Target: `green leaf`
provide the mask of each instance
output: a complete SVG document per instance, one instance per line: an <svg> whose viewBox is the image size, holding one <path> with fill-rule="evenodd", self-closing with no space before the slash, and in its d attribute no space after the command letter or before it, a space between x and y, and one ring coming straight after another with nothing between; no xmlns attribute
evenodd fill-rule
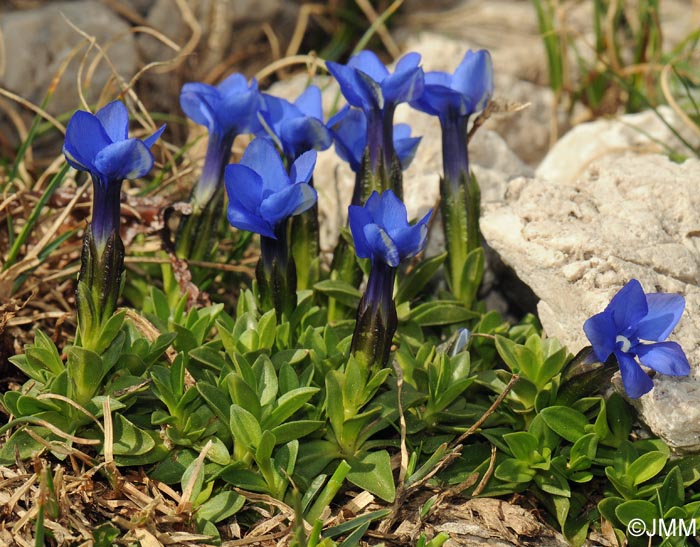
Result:
<svg viewBox="0 0 700 547"><path fill-rule="evenodd" d="M371 452L360 459L353 459L349 462L351 466L351 470L346 477L348 481L390 503L394 501L395 495L395 487L391 467L391 461L389 453L385 450L375 452Z"/></svg>
<svg viewBox="0 0 700 547"><path fill-rule="evenodd" d="M243 445L247 450L252 451L257 447L260 442L262 435L262 431L258 422L254 415L237 404L232 404L230 410L230 427L235 440Z"/></svg>
<svg viewBox="0 0 700 547"><path fill-rule="evenodd" d="M233 403L245 409L258 420L261 415L261 406L258 395L250 385L237 373L230 373L226 378L230 396Z"/></svg>
<svg viewBox="0 0 700 547"><path fill-rule="evenodd" d="M209 521L214 523L218 523L228 518L242 509L247 499L235 492L229 491L225 491L216 495L196 509L195 518L200 521Z"/></svg>
<svg viewBox="0 0 700 547"><path fill-rule="evenodd" d="M220 353L220 352L206 346L200 346L189 351L190 357L216 371L221 371L226 365L226 361Z"/></svg>
<svg viewBox="0 0 700 547"><path fill-rule="evenodd" d="M437 300L420 304L411 310L409 318L422 326L433 326L448 325L458 323L462 323L472 319L478 318L480 314L464 307L462 303L456 300Z"/></svg>
<svg viewBox="0 0 700 547"><path fill-rule="evenodd" d="M667 455L660 452L649 452L636 459L629 467L626 474L633 479L633 484L636 486L656 476L664 467L668 459Z"/></svg>
<svg viewBox="0 0 700 547"><path fill-rule="evenodd" d="M257 331L259 336L259 349L271 349L273 346L275 341L277 321L276 316L276 310L271 309L261 316L261 317L258 321Z"/></svg>
<svg viewBox="0 0 700 547"><path fill-rule="evenodd" d="M341 303L352 308L356 308L362 295L361 291L344 281L337 279L333 280L329 279L317 283L314 285L314 289L331 298L335 299Z"/></svg>
<svg viewBox="0 0 700 547"><path fill-rule="evenodd" d="M275 435L278 444L284 444L290 441L301 438L315 431L325 424L325 421L305 420L299 420L285 423L273 428L271 431Z"/></svg>
<svg viewBox="0 0 700 547"><path fill-rule="evenodd" d="M136 426L126 418L120 414L113 414L113 430L114 436L113 449L113 453L117 455L140 456L145 454L155 447L155 442L147 432Z"/></svg>
<svg viewBox="0 0 700 547"><path fill-rule="evenodd" d="M533 435L527 432L520 431L518 432L510 433L503 436L513 456L518 460L529 463L534 462L536 453L539 447L538 439Z"/></svg>
<svg viewBox="0 0 700 547"><path fill-rule="evenodd" d="M510 369L514 373L519 373L525 378L534 383L538 375L538 364L536 355L526 346L518 344L507 338L500 335L496 335L495 340L495 345L499 355Z"/></svg>
<svg viewBox="0 0 700 547"><path fill-rule="evenodd" d="M569 468L573 471L577 471L587 469L596 455L599 438L595 433L590 433L579 438L572 447L569 459Z"/></svg>
<svg viewBox="0 0 700 547"><path fill-rule="evenodd" d="M654 520L659 519L659 514L655 505L650 502L643 500L630 500L618 505L615 510L615 514L622 524L626 526L633 520L637 519L641 519L647 526L652 527Z"/></svg>
<svg viewBox="0 0 700 547"><path fill-rule="evenodd" d="M514 458L508 458L499 464L494 473L495 477L505 482L518 483L528 483L534 478L536 471L530 468L528 463Z"/></svg>
<svg viewBox="0 0 700 547"><path fill-rule="evenodd" d="M192 477L196 471L197 474L194 480L194 485L188 500L187 501L194 503L195 501L202 491L202 488L204 484L204 478L205 472L204 465L200 465L199 459L195 459L190 464L185 471L180 482L181 484L182 492L186 489L191 480Z"/></svg>
<svg viewBox="0 0 700 547"><path fill-rule="evenodd" d="M434 277L439 268L445 261L447 257L447 251L441 254L419 262L411 272L401 278L395 300L397 304L409 301L417 296L422 290Z"/></svg>
<svg viewBox="0 0 700 547"><path fill-rule="evenodd" d="M674 507L679 507L683 505L685 497L682 475L678 467L674 467L667 475L659 491L659 501L664 514Z"/></svg>
<svg viewBox="0 0 700 547"><path fill-rule="evenodd" d="M619 528L621 524L615 512L618 506L625 502L624 498L616 497L606 497L598 503L598 509L603 517L607 520L614 526Z"/></svg>
<svg viewBox="0 0 700 547"><path fill-rule="evenodd" d="M300 387L283 394L276 402L276 406L269 416L262 421L262 427L269 428L277 426L281 424L296 412L314 395L319 391L319 388L309 387Z"/></svg>
<svg viewBox="0 0 700 547"><path fill-rule="evenodd" d="M586 428L589 424L585 415L571 408L562 406L553 406L542 410L540 414L548 426L555 432L563 438L570 442L574 443L580 438L586 434Z"/></svg>
<svg viewBox="0 0 700 547"><path fill-rule="evenodd" d="M103 365L101 357L94 352L75 346L71 346L68 351L67 373L70 382L72 398L79 404L86 405L100 387L104 376Z"/></svg>

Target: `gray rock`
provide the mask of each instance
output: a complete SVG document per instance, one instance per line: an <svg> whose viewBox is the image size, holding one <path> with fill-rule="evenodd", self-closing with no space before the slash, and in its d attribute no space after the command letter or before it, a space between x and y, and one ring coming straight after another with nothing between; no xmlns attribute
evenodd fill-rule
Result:
<svg viewBox="0 0 700 547"><path fill-rule="evenodd" d="M136 51L133 36L128 33L129 25L99 2L86 1L55 2L40 8L8 13L0 21L0 29L6 55L5 71L0 77L0 84L37 104L41 103L52 80L73 48L84 39L67 23L65 18L94 39L104 47L113 39L117 39L108 48L107 53L119 76L128 80L136 71ZM56 89L47 111L55 114L72 110L79 106L77 79L79 65L87 46L71 60ZM82 86L89 103L97 100L104 86L111 81L107 97L114 96L119 90L112 81L113 71L102 59L91 77L89 87ZM94 47L87 57L83 72L83 79L97 54Z"/></svg>
<svg viewBox="0 0 700 547"><path fill-rule="evenodd" d="M578 178L562 175L555 181L542 178L521 178L511 182L504 202L486 205L481 225L486 241L532 290L539 297L538 312L547 334L559 338L573 353L589 344L581 328L587 318L603 310L614 294L631 278L639 279L646 291L680 293L686 297L686 312L671 337L683 346L693 370L689 378L674 378L657 374L654 389L636 402L643 421L672 447L679 450L700 450L700 406L696 403L700 388L700 238L700 195L697 191L697 182L700 178L700 161L694 159L678 164L661 155L636 156L629 153L620 157L607 157L595 162Z"/></svg>
<svg viewBox="0 0 700 547"><path fill-rule="evenodd" d="M620 156L630 151L648 153L666 153L670 151L682 156L692 154L689 149L670 128L674 128L686 142L695 147L700 147L700 134L688 127L671 108L663 106L658 108L658 114L651 110L636 114L625 115L614 119L601 119L574 127L557 142L536 170L538 176L549 180L568 183L579 177L591 163L602 158L612 158Z"/></svg>

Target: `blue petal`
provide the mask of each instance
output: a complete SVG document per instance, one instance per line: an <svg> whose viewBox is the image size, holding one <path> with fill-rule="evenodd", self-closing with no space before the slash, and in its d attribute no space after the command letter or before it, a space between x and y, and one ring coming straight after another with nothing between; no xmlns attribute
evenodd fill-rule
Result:
<svg viewBox="0 0 700 547"><path fill-rule="evenodd" d="M143 140L144 144L150 149L160 137L167 126L164 124L158 129L150 136Z"/></svg>
<svg viewBox="0 0 700 547"><path fill-rule="evenodd" d="M124 104L120 101L116 100L108 104L98 111L95 115L98 118L112 142L124 140L128 138L128 130L129 118L128 111Z"/></svg>
<svg viewBox="0 0 700 547"><path fill-rule="evenodd" d="M480 50L476 52L468 51L460 64L455 71L452 81L452 88L471 98L471 110L469 114L481 110L492 96L494 87L493 80L493 67L491 57L488 51L484 50Z"/></svg>
<svg viewBox="0 0 700 547"><path fill-rule="evenodd" d="M454 114L461 115L466 115L471 108L471 99L452 89L441 85L426 85L421 96L417 100L411 101L411 106L428 114L443 117Z"/></svg>
<svg viewBox="0 0 700 547"><path fill-rule="evenodd" d="M403 171L409 167L413 160L418 147L422 139L421 137L415 137L411 138L394 138L394 147Z"/></svg>
<svg viewBox="0 0 700 547"><path fill-rule="evenodd" d="M394 104L404 102L415 100L423 93L424 87L424 74L422 69L417 65L420 61L420 55L413 53L405 56L400 60L394 73L386 78L382 83L382 91L386 101Z"/></svg>
<svg viewBox="0 0 700 547"><path fill-rule="evenodd" d="M396 196L392 190L386 190L381 194L379 207L374 220L383 227L393 239L395 233L408 227L407 211L403 202Z"/></svg>
<svg viewBox="0 0 700 547"><path fill-rule="evenodd" d="M625 330L635 326L648 314L648 309L646 297L639 281L635 279L631 279L613 298L605 310L611 312L617 330L617 334L623 334Z"/></svg>
<svg viewBox="0 0 700 547"><path fill-rule="evenodd" d="M306 183L311 179L316 162L317 154L315 150L311 150L300 155L293 164L290 171L290 180L292 184L299 183Z"/></svg>
<svg viewBox="0 0 700 547"><path fill-rule="evenodd" d="M293 119L285 120L282 124L279 136L285 151L285 156L294 158L312 149L317 150L324 150L330 147L332 143L332 137L330 132L322 121L312 117L304 116Z"/></svg>
<svg viewBox="0 0 700 547"><path fill-rule="evenodd" d="M356 172L360 169L362 158L366 144L367 120L363 110L345 107L329 120L328 125L332 130L336 147L336 151L341 159L349 163L352 170Z"/></svg>
<svg viewBox="0 0 700 547"><path fill-rule="evenodd" d="M153 156L142 140L137 139L127 139L110 144L99 152L95 159L95 169L108 180L134 179L145 176L152 168L154 161Z"/></svg>
<svg viewBox="0 0 700 547"><path fill-rule="evenodd" d="M317 195L315 190L307 184L303 183L299 183L290 186L263 199L260 208L260 215L271 224L275 225L287 219L292 216L299 214L309 209L317 201Z"/></svg>
<svg viewBox="0 0 700 547"><path fill-rule="evenodd" d="M352 57L348 62L348 66L361 71L371 77L375 82L380 83L389 75L389 71L374 52L367 50L363 50Z"/></svg>
<svg viewBox="0 0 700 547"><path fill-rule="evenodd" d="M253 80L249 89L248 81L245 76L239 73L233 73L219 83L216 87L221 97L224 98L228 96L236 95L248 92L251 89L257 89L257 81Z"/></svg>
<svg viewBox="0 0 700 547"><path fill-rule="evenodd" d="M411 226L391 235L399 252L401 260L414 256L423 250L426 243L428 230L426 224L431 215L430 211L420 222L413 226Z"/></svg>
<svg viewBox="0 0 700 547"><path fill-rule="evenodd" d="M211 131L222 131L221 125L218 118L218 113L220 109L221 99L219 91L214 87L210 85L198 82L191 82L183 85L180 95L180 105L185 114L196 123L205 126Z"/></svg>
<svg viewBox="0 0 700 547"><path fill-rule="evenodd" d="M371 214L366 207L355 205L350 205L348 209L348 219L355 246L356 255L360 258L370 258L372 255L372 250L365 236L364 230L365 226L372 223L373 219Z"/></svg>
<svg viewBox="0 0 700 547"><path fill-rule="evenodd" d="M322 98L320 89L316 85L311 85L298 97L294 104L299 110L299 111L305 115L321 120L323 119Z"/></svg>
<svg viewBox="0 0 700 547"><path fill-rule="evenodd" d="M278 152L274 146L269 141L260 138L256 138L248 145L240 162L240 164L248 167L259 174L263 182L263 189L268 190L277 191L289 185L288 176Z"/></svg>
<svg viewBox="0 0 700 547"><path fill-rule="evenodd" d="M371 216L373 222L378 222L381 220L381 216L382 200L380 195L375 189L365 203L364 208L368 211Z"/></svg>
<svg viewBox="0 0 700 547"><path fill-rule="evenodd" d="M635 335L640 339L659 342L665 340L676 326L682 315L685 307L685 300L683 296L675 294L657 293L646 294L648 310L647 315L640 321L635 330Z"/></svg>
<svg viewBox="0 0 700 547"><path fill-rule="evenodd" d="M340 86L342 94L350 105L363 108L371 108L371 102L369 97L367 97L365 87L363 83L358 82L357 72L354 68L330 61L326 61L326 67L329 72L337 81Z"/></svg>
<svg viewBox="0 0 700 547"><path fill-rule="evenodd" d="M676 376L687 376L690 372L690 366L686 356L683 350L679 344L675 342L661 342L650 344L640 344L635 347L635 351L639 357L640 361L646 366L664 374Z"/></svg>
<svg viewBox="0 0 700 547"><path fill-rule="evenodd" d="M647 393L653 388L653 382L646 374L632 356L626 353L619 351L614 352L619 364L623 385L628 396L632 398L638 398Z"/></svg>
<svg viewBox="0 0 700 547"><path fill-rule="evenodd" d="M238 229L260 234L277 240L274 230L274 226L269 224L267 221L243 209L237 207L235 201L231 199L227 212L227 216L230 224Z"/></svg>
<svg viewBox="0 0 700 547"><path fill-rule="evenodd" d="M111 143L110 139L101 123L93 114L83 111L76 111L67 125L65 141L63 149L69 164L78 170L91 171L95 169L94 163L97 155L100 151Z"/></svg>
<svg viewBox="0 0 700 547"><path fill-rule="evenodd" d="M262 199L262 193L263 183L259 174L247 166L239 164L229 164L224 171L224 176L226 188L231 202L235 201L244 209L252 213L256 213L259 209Z"/></svg>
<svg viewBox="0 0 700 547"><path fill-rule="evenodd" d="M373 108L383 109L385 105L385 98L381 86L369 75L359 70L357 72L357 80L358 84L356 89L361 93L364 98L363 103L363 108L367 111Z"/></svg>
<svg viewBox="0 0 700 547"><path fill-rule="evenodd" d="M587 337L590 342L596 357L601 363L605 362L615 349L618 332L611 313L606 308L606 310L593 316L584 322L583 329Z"/></svg>
<svg viewBox="0 0 700 547"><path fill-rule="evenodd" d="M391 267L398 267L401 257L395 243L386 231L376 224L369 224L364 227L364 235L372 251L372 257L381 260Z"/></svg>

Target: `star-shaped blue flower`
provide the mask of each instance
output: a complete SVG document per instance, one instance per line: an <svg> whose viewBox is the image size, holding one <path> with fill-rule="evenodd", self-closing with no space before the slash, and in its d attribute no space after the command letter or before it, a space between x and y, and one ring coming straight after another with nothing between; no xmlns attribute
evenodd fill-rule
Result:
<svg viewBox="0 0 700 547"><path fill-rule="evenodd" d="M680 345L675 342L665 341L680 319L685 307L685 301L682 295L663 293L645 294L638 280L632 279L613 298L604 311L588 319L585 323L583 329L591 344L596 358L601 362L605 362L611 355L615 355L619 365L625 391L632 398L637 398L653 389L653 382L641 368L635 357L644 365L661 373L676 376L684 376L690 373L689 363Z"/></svg>
<svg viewBox="0 0 700 547"><path fill-rule="evenodd" d="M427 236L428 224L432 211L428 212L420 221L413 225L408 223L406 206L390 189L380 194L374 191L364 206L349 205L349 223L355 244L357 256L361 258L371 258L373 262L379 261L393 268L397 268L401 261L417 254L424 248Z"/></svg>
<svg viewBox="0 0 700 547"><path fill-rule="evenodd" d="M313 149L318 151L328 149L332 143L332 137L330 132L323 121L322 100L320 89L316 86L310 86L292 103L282 98L264 94L265 109L260 112L260 120L264 128L257 136L268 136L277 142L287 160L292 162L303 153Z"/></svg>
<svg viewBox="0 0 700 547"><path fill-rule="evenodd" d="M367 117L363 110L346 106L328 121L328 126L332 131L338 156L349 164L354 173L360 172L363 155L367 142ZM402 168L407 169L414 157L422 137L411 137L411 127L407 124L395 124L393 132L393 145Z"/></svg>
<svg viewBox="0 0 700 547"><path fill-rule="evenodd" d="M301 213L313 206L317 199L317 193L308 183L312 175L316 159L316 151L312 150L301 154L291 166L288 174L274 145L269 140L257 138L249 144L239 164L232 164L227 166L224 173L226 187L229 198L228 217L230 223L237 228L257 233L277 240L277 228L290 217Z"/></svg>
<svg viewBox="0 0 700 547"><path fill-rule="evenodd" d="M69 164L76 169L89 172L93 181L93 212L91 228L98 248L104 244L111 233L119 227L120 199L120 190L123 179L134 179L146 175L153 166L154 159L150 149L166 127L161 127L151 136L143 140L128 137L129 118L127 109L121 101L113 101L94 114L84 111L76 111L67 125L63 152Z"/></svg>

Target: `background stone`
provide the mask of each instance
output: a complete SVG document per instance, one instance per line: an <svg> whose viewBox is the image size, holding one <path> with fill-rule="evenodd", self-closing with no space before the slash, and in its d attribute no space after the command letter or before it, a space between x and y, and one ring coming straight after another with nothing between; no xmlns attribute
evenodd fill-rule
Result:
<svg viewBox="0 0 700 547"><path fill-rule="evenodd" d="M37 104L41 103L53 78L74 47L85 39L69 25L66 19L90 36L94 36L97 43L104 47L114 39L107 51L117 73L126 80L136 72L137 61L134 37L128 32L130 26L101 3L85 0L70 2L55 2L39 8L5 14L0 21L0 32L6 54L4 74L0 74L0 85ZM56 89L47 110L54 114L70 111L80 106L77 82L78 68L88 47L83 47L76 57L72 59ZM89 102L95 102L104 87L113 77L112 69L102 59L92 75L89 87L82 87ZM93 47L84 64L83 79L97 54L97 49ZM110 97L115 95L117 88L112 82Z"/></svg>

